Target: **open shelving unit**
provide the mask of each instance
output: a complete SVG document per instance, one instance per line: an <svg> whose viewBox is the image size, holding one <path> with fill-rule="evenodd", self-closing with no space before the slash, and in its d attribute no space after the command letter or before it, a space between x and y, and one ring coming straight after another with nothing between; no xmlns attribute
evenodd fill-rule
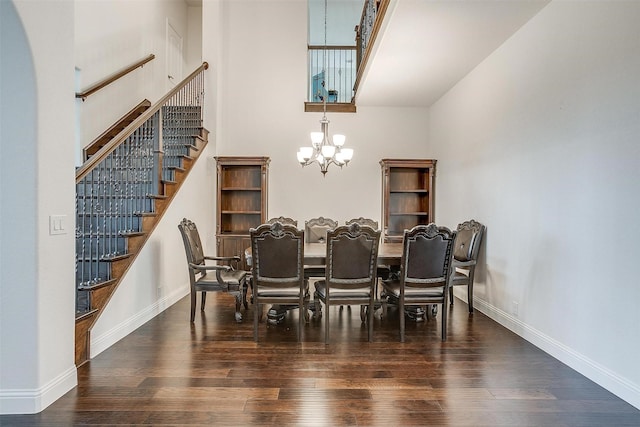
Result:
<svg viewBox="0 0 640 427"><path fill-rule="evenodd" d="M380 162L382 169L382 199L383 203L382 214L382 228L385 242L397 242L402 241L403 234L405 229L410 229L416 225L427 224L434 221L434 184L436 160L430 159L384 159Z"/></svg>
<svg viewBox="0 0 640 427"><path fill-rule="evenodd" d="M242 259L240 268L248 269L244 255L244 249L250 246L249 229L257 227L266 221L267 215L267 200L268 166L270 161L269 157L216 157L217 169L217 218L216 232L217 252L218 256L240 256Z"/></svg>

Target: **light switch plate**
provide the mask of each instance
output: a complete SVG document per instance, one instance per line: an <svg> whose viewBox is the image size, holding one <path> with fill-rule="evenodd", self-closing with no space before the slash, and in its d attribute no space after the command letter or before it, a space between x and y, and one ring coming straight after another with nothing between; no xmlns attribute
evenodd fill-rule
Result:
<svg viewBox="0 0 640 427"><path fill-rule="evenodd" d="M50 230L50 235L58 235L67 233L66 226L66 215L50 215L49 220L50 218L49 226Z"/></svg>

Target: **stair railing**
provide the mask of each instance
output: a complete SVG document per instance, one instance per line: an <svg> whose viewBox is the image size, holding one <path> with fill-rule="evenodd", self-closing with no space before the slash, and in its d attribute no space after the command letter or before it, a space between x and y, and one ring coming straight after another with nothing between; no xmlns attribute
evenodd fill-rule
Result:
<svg viewBox="0 0 640 427"><path fill-rule="evenodd" d="M105 87L138 68L143 66L155 58L155 55L151 54L146 57L123 69L107 77L91 86L85 90L75 94L76 98L81 98L83 101L89 96L101 89Z"/></svg>
<svg viewBox="0 0 640 427"><path fill-rule="evenodd" d="M173 181L174 170L180 167L180 157L188 155L188 147L194 144L193 139L201 127L204 103L204 72L209 66L205 62L98 151L76 171L76 263L77 315L91 311L90 291L111 282L111 262L128 257L127 238L142 233L142 220L145 214L154 212L154 200L161 195L160 182Z"/></svg>

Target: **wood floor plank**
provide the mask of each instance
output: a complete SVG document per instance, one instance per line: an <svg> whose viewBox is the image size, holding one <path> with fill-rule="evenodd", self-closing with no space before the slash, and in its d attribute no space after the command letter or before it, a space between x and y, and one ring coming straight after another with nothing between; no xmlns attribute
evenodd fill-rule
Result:
<svg viewBox="0 0 640 427"><path fill-rule="evenodd" d="M447 342L440 341L440 317L417 323L407 320L407 342L398 342L398 311L391 306L387 319L374 318L374 342L367 342L367 332L359 317L359 308L331 309L331 344L324 345L324 319L310 321L303 329L303 342L297 343L297 312L289 313L281 325L260 324L260 343L253 342L253 306L246 313L244 323L235 323L233 298L222 294L209 295L205 312L198 310L194 324L189 322L189 301L186 297L78 369L78 386L37 415L0 415L0 426L52 427L81 425L228 426L270 425L333 426L557 426L561 427L640 426L640 411L478 312L469 315L465 303L457 300L449 313Z"/></svg>

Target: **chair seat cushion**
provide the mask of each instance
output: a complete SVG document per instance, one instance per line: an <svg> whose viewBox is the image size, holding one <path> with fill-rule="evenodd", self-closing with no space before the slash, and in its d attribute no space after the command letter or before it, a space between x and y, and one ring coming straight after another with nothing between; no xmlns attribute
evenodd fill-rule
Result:
<svg viewBox="0 0 640 427"><path fill-rule="evenodd" d="M405 287L405 300L425 298L437 298L443 296L444 287L440 286L440 287L421 288L409 287ZM400 297L400 281L394 280L392 281L383 281L383 287L387 294L399 299Z"/></svg>
<svg viewBox="0 0 640 427"><path fill-rule="evenodd" d="M370 296L371 290L369 286L365 287L352 289L347 289L331 287L330 290L330 297L341 298L357 298L368 299ZM322 299L326 298L326 281L319 281L315 283L316 292Z"/></svg>
<svg viewBox="0 0 640 427"><path fill-rule="evenodd" d="M245 283L247 272L242 270L233 270L231 271L223 271L221 274L221 279L227 284L220 284L217 279L216 272L214 271L209 271L203 276L196 280L196 287L201 288L209 288L212 290L238 290L241 285Z"/></svg>
<svg viewBox="0 0 640 427"><path fill-rule="evenodd" d="M455 272L451 281L451 285L456 285L467 284L469 279L468 275L459 271L455 271Z"/></svg>
<svg viewBox="0 0 640 427"><path fill-rule="evenodd" d="M279 288L273 288L261 286L258 286L257 289L254 289L255 295L262 297L295 297L299 296L300 292L300 288L297 286L293 287ZM306 292L306 296L308 296L308 292Z"/></svg>

